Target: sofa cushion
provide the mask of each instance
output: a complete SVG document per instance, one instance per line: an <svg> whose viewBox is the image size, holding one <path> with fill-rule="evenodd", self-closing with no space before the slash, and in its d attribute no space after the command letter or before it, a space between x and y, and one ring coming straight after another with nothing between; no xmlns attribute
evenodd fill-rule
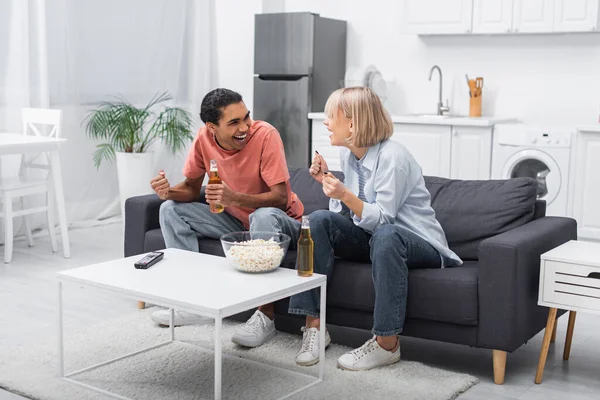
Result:
<svg viewBox="0 0 600 400"><path fill-rule="evenodd" d="M477 263L473 261L466 261L462 266L454 268L411 270L409 274L409 281L407 317L469 325L477 325ZM328 304L335 307L373 312L375 295L371 275L371 264L336 259L334 271L328 287ZM159 228L146 232L145 251L161 250L165 248L163 237ZM200 250L204 253L219 256L225 256L219 240L203 238L199 240ZM281 266L284 268L295 269L296 251L290 248Z"/></svg>
<svg viewBox="0 0 600 400"><path fill-rule="evenodd" d="M465 261L463 265L458 267L439 269L418 269L410 270L409 277L407 312L407 318L414 318L466 325L477 325L478 319L478 288L477 261ZM371 272L371 264L336 259L333 274L329 282L327 291L328 305L335 307L373 312L375 295Z"/></svg>
<svg viewBox="0 0 600 400"><path fill-rule="evenodd" d="M537 180L530 178L517 178L506 180L452 180L436 177L425 177L426 186L431 194L432 206L436 213L436 217L444 229L450 248L460 257L464 260L476 260L478 256L477 251L478 244L483 240L530 222L534 217L535 206L537 194Z"/></svg>
<svg viewBox="0 0 600 400"><path fill-rule="evenodd" d="M297 194L304 205L304 215L308 215L314 211L321 209L329 209L329 199L323 192L322 185L318 183L315 179L311 177L308 168L290 170L290 183L292 191ZM343 180L344 176L342 172L338 171L331 171L338 179Z"/></svg>

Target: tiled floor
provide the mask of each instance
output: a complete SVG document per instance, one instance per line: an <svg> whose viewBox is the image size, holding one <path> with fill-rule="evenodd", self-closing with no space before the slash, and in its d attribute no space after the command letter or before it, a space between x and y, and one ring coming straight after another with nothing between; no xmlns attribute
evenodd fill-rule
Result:
<svg viewBox="0 0 600 400"><path fill-rule="evenodd" d="M481 382L461 396L460 400L478 399L495 400L517 399L521 400L600 399L600 317L580 313L577 317L570 361L565 362L561 359L568 316L564 314L559 320L559 329L556 343L551 347L542 385L535 385L534 378L543 332L508 357L505 385L493 384L492 355L490 350L473 349L469 347L408 338L402 338L402 354L405 359L417 360L433 366L477 376ZM56 271L122 257L122 229L119 224L86 229L73 230L71 234L72 258L66 261L60 253L52 253L47 239L38 239L34 248L28 248L24 241L16 241L13 262L9 265L0 265L0 303L3 307L0 317L0 346L12 345L29 342L41 335L55 335L55 321L56 285L54 275ZM81 325L94 323L103 318L111 318L131 311L136 302L107 295L103 292L76 288L72 290L65 289L65 300L70 305L65 311L65 322ZM0 400L14 400L23 398L0 389Z"/></svg>

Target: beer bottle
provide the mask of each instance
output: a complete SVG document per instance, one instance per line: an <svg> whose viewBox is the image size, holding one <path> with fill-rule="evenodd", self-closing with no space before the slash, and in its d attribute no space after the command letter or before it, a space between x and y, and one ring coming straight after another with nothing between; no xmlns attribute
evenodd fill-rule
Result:
<svg viewBox="0 0 600 400"><path fill-rule="evenodd" d="M218 170L216 160L210 160L210 164L209 179L208 184L221 184L222 182L218 174ZM224 206L220 204L211 203L210 206L210 211L213 213L220 213L224 211Z"/></svg>
<svg viewBox="0 0 600 400"><path fill-rule="evenodd" d="M314 243L311 237L310 231L309 218L308 216L303 216L302 219L301 231L297 248L297 272L299 276L307 277L313 274Z"/></svg>

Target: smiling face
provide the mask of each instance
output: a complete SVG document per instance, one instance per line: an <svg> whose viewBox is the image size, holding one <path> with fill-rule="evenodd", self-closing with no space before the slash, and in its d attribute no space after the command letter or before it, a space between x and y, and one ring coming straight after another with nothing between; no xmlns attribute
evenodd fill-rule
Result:
<svg viewBox="0 0 600 400"><path fill-rule="evenodd" d="M218 125L211 122L207 123L207 127L214 136L221 147L227 150L240 150L244 148L247 142L249 130L253 122L250 116L250 114L243 101L223 107L222 112L222 116L219 121Z"/></svg>
<svg viewBox="0 0 600 400"><path fill-rule="evenodd" d="M330 133L329 137L331 145L336 146L340 146L349 147L349 143L348 139L352 136L353 129L353 125L352 120L344 115L341 110L337 110L337 115L332 118L327 116L324 123Z"/></svg>

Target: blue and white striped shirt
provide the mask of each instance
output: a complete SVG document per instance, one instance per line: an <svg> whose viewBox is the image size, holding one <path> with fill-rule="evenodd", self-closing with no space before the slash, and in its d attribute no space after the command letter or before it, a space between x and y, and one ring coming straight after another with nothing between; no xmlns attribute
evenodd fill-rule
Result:
<svg viewBox="0 0 600 400"><path fill-rule="evenodd" d="M382 224L395 224L411 231L431 244L441 255L443 265L461 265L462 261L448 246L444 231L435 217L435 213L431 206L431 195L426 188L421 168L412 155L402 144L388 139L371 147L359 161L348 148L340 147L341 168L345 176L344 185L364 202L361 218L350 212L355 224L371 234ZM343 209L340 200L330 199L330 211L339 212Z"/></svg>

